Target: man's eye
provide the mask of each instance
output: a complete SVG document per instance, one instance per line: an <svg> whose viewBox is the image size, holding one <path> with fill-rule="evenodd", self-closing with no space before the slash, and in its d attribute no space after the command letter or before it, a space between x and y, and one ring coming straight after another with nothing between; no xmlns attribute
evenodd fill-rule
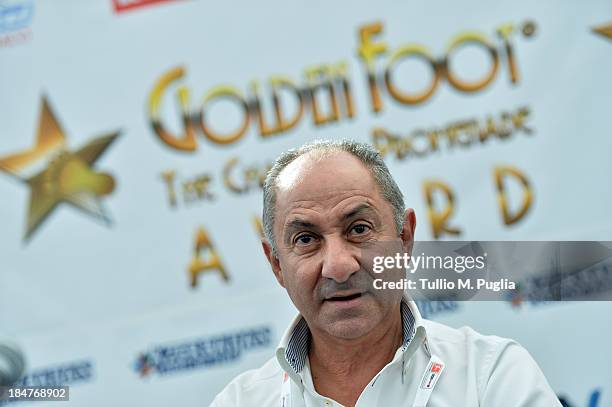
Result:
<svg viewBox="0 0 612 407"><path fill-rule="evenodd" d="M360 235L366 233L371 229L368 225L364 224L360 224L353 226L351 229L351 233L354 234Z"/></svg>
<svg viewBox="0 0 612 407"><path fill-rule="evenodd" d="M314 239L313 236L309 235L299 235L295 240L295 242L296 244L305 245L312 243Z"/></svg>

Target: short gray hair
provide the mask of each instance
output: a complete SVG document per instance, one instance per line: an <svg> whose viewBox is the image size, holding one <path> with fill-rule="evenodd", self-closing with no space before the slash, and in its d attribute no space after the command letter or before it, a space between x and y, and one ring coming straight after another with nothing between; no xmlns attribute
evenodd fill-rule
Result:
<svg viewBox="0 0 612 407"><path fill-rule="evenodd" d="M394 219L398 235L402 231L405 206L403 195L400 189L390 173L380 154L369 144L346 139L341 140L317 140L287 151L281 154L276 160L267 174L263 187L263 227L265 237L271 246L273 254L277 256L277 248L273 233L275 215L277 180L282 170L299 157L308 153L315 152L325 155L334 152L347 152L359 159L370 171L384 199L390 203L393 209Z"/></svg>

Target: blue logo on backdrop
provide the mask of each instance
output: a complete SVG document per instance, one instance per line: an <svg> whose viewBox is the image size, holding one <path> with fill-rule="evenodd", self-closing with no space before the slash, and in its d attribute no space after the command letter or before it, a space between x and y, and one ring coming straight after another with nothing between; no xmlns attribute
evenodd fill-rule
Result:
<svg viewBox="0 0 612 407"><path fill-rule="evenodd" d="M29 26L32 20L34 12L34 3L30 0L5 0L0 2L0 33L16 31Z"/></svg>
<svg viewBox="0 0 612 407"><path fill-rule="evenodd" d="M271 343L271 328L266 326L239 331L235 333L224 334L208 338L200 339L173 345L162 345L146 351L139 354L132 368L143 377L147 376L155 372L161 375L222 364L238 360L244 352L269 347Z"/></svg>

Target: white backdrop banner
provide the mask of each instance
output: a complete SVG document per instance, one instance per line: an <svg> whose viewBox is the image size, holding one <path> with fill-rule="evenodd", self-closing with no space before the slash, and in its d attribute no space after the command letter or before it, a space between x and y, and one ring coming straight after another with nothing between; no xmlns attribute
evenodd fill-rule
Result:
<svg viewBox="0 0 612 407"><path fill-rule="evenodd" d="M417 217L417 240L611 240L612 129L609 121L612 62L612 4L608 1L572 2L486 1L289 3L275 0L218 4L194 0L0 1L0 333L22 344L30 366L23 383L70 384L71 405L79 406L206 405L231 377L268 359L295 309L272 275L261 249L261 182L272 161L280 152L318 138L349 138L371 143L381 152ZM499 303L421 303L423 314L454 326L467 324L482 332L515 338L530 350L567 406L599 407L612 404L609 302L536 304L507 301Z"/></svg>

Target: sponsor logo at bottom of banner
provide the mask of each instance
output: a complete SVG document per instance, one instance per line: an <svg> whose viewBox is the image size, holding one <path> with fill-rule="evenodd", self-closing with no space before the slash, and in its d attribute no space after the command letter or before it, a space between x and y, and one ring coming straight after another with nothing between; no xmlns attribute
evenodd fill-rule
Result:
<svg viewBox="0 0 612 407"><path fill-rule="evenodd" d="M163 345L158 345L150 349L140 352L133 364L133 370L143 378L153 374L164 375L196 369L201 369L238 361L245 353L259 349L268 348L271 344L272 329L268 326L262 326L196 339L178 343Z"/></svg>
<svg viewBox="0 0 612 407"><path fill-rule="evenodd" d="M68 386L71 388L76 385L84 384L92 381L94 377L94 363L90 360L78 360L64 363L40 367L28 371L25 376L13 385L16 387L30 387L53 388L64 386ZM0 401L0 405L12 404L21 400L18 399Z"/></svg>

